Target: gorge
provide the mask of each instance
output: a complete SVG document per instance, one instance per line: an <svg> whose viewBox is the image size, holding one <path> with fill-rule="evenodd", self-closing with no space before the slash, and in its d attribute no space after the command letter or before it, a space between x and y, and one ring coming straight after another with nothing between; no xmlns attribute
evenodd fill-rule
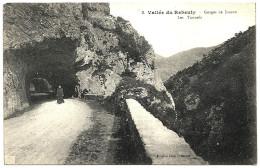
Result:
<svg viewBox="0 0 260 168"><path fill-rule="evenodd" d="M197 158L196 164L256 164L256 62L256 52L255 25L244 32L236 33L234 37L217 46L205 48L196 48L178 53L174 57L167 59L157 58L150 43L134 29L130 22L120 17L115 17L110 14L109 3L6 3L3 9L4 14L3 21L3 84L4 132L9 145L5 146L11 154L18 152L30 150L31 154L25 156L26 162L19 158L20 163L26 164L30 163L33 154L34 147L39 150L43 148L37 141L43 139L43 144L55 148L52 152L49 148L50 155L38 150L39 160L34 160L36 164L46 163L45 156L57 156L57 160L50 160L55 164L112 164L193 163L191 158L186 158L187 162L179 158L171 158L171 162L165 158L158 159L152 148L164 147L157 156L165 156L165 150L168 156L191 156L180 152L187 151ZM64 91L65 103L58 107L54 100L57 85L62 85ZM40 102L34 109L35 93L43 93L54 96L48 102ZM85 100L80 96L86 93L96 98L92 100ZM178 11L179 14L195 14L197 11ZM63 155L58 157L56 145L62 149ZM115 162L113 156L114 152L121 162ZM34 137L28 140L31 144L25 143L27 137ZM21 111L28 112L17 117ZM53 140L53 144L48 142L48 137ZM164 130L165 136L160 134L160 130ZM159 138L162 146L156 144ZM149 121L141 116L149 116ZM169 143L172 150L167 150ZM66 145L61 144L66 139ZM150 131L145 131L143 126ZM37 128L37 133L32 132ZM182 146L177 146L180 141Z"/></svg>

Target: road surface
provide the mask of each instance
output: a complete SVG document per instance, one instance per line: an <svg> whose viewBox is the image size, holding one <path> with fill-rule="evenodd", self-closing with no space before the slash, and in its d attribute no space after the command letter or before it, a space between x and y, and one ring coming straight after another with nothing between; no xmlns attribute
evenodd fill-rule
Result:
<svg viewBox="0 0 260 168"><path fill-rule="evenodd" d="M19 116L4 120L4 144L5 164L74 164L78 165L91 164L147 164L139 157L139 153L135 153L135 144L129 143L131 135L128 129L127 121L124 116L112 114L107 111L96 102L91 100L82 101L78 99L65 99L65 104L57 104L55 100L42 103ZM144 144L146 152L152 160L153 164L208 164L199 157L191 150L189 145L173 131L163 126L161 122L148 112L136 101L128 98L127 102L134 122Z"/></svg>
<svg viewBox="0 0 260 168"><path fill-rule="evenodd" d="M70 152L70 147L76 140L78 135L82 132L89 129L93 123L91 120L92 111L90 107L85 103L76 99L65 99L65 104L57 104L55 100L46 102L20 116L4 120L4 142L5 164L64 164L64 163Z"/></svg>

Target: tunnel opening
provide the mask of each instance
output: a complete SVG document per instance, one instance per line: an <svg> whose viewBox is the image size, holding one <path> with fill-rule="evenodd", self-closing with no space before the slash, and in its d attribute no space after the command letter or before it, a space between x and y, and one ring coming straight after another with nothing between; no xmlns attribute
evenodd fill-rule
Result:
<svg viewBox="0 0 260 168"><path fill-rule="evenodd" d="M76 54L77 40L72 40L71 38L64 37L57 39L45 39L41 42L33 45L28 45L21 50L15 52L15 55L20 56L27 66L27 71L25 77L26 95L30 105L40 100L49 99L55 99L56 91L58 86L61 85L63 89L64 93L64 98L68 98L75 95L75 87L78 83L78 82L74 65L76 58Z"/></svg>
<svg viewBox="0 0 260 168"><path fill-rule="evenodd" d="M30 101L31 103L35 103L39 102L43 100L52 99L54 98L54 89L50 84L45 78L38 77L36 78L32 78L32 80L30 82Z"/></svg>

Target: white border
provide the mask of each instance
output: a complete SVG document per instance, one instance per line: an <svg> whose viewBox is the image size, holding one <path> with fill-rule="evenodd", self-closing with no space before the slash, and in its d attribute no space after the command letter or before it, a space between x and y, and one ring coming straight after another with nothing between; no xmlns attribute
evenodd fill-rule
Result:
<svg viewBox="0 0 260 168"><path fill-rule="evenodd" d="M43 0L45 1L37 0L18 0L12 1L2 0L0 8L1 12L0 20L1 24L1 29L0 33L1 41L1 56L0 63L1 73L0 77L1 85L0 105L1 103L0 114L1 119L0 122L0 128L1 132L0 139L0 167L11 167L13 168L20 167L20 165L8 165L4 165L4 158L3 153L4 155L3 142L3 26L3 4L7 3L24 2L50 3L57 2L75 2L73 3L80 2L141 2L141 0L92 0L94 1L86 0L79 0L75 1L67 0ZM174 1L170 0L142 0L142 2L162 2L160 3L169 2L195 2L197 3L204 2L233 3L231 2L252 3L256 3L256 9L258 10L260 6L259 5L256 0L210 0L178 0ZM259 89L259 73L260 67L258 66L259 62L258 53L259 45L257 45L257 52L256 58L257 62L256 74L257 78L257 92L258 94L260 90ZM56 167L60 166L65 167L71 167L70 165L29 165L31 167ZM91 168L94 167L103 167L104 165L76 165L72 167L77 167L87 166ZM189 166L185 166L165 165L152 165L160 168L165 166L170 167L191 167ZM256 25L257 25L259 18L259 14L256 10ZM257 153L258 157L260 156L259 151L259 137L257 139L258 148ZM140 167L137 165L122 165L118 167L120 167L124 166L131 167ZM257 32L257 44L258 44L259 35L258 32L258 26L256 26ZM257 108L257 120L258 122L259 114L259 108ZM259 125L257 122L257 134L259 135ZM257 105L259 104L259 99L257 93ZM218 167L233 167L235 166L216 166ZM114 167L116 166L109 165L105 165L107 167ZM238 166L241 167L251 167L250 165L248 166ZM23 167L28 167L28 165L21 165ZM147 166L141 166L144 167L149 167ZM211 165L215 167L216 165ZM190 166L194 166L196 165L192 165Z"/></svg>

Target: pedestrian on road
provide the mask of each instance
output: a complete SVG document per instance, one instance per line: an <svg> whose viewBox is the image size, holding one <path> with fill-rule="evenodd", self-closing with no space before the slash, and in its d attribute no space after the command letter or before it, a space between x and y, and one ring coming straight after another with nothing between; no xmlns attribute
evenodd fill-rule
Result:
<svg viewBox="0 0 260 168"><path fill-rule="evenodd" d="M60 84L58 87L56 97L57 95L57 103L59 104L64 103L64 99L63 98L64 94L63 91L63 87L62 89Z"/></svg>

